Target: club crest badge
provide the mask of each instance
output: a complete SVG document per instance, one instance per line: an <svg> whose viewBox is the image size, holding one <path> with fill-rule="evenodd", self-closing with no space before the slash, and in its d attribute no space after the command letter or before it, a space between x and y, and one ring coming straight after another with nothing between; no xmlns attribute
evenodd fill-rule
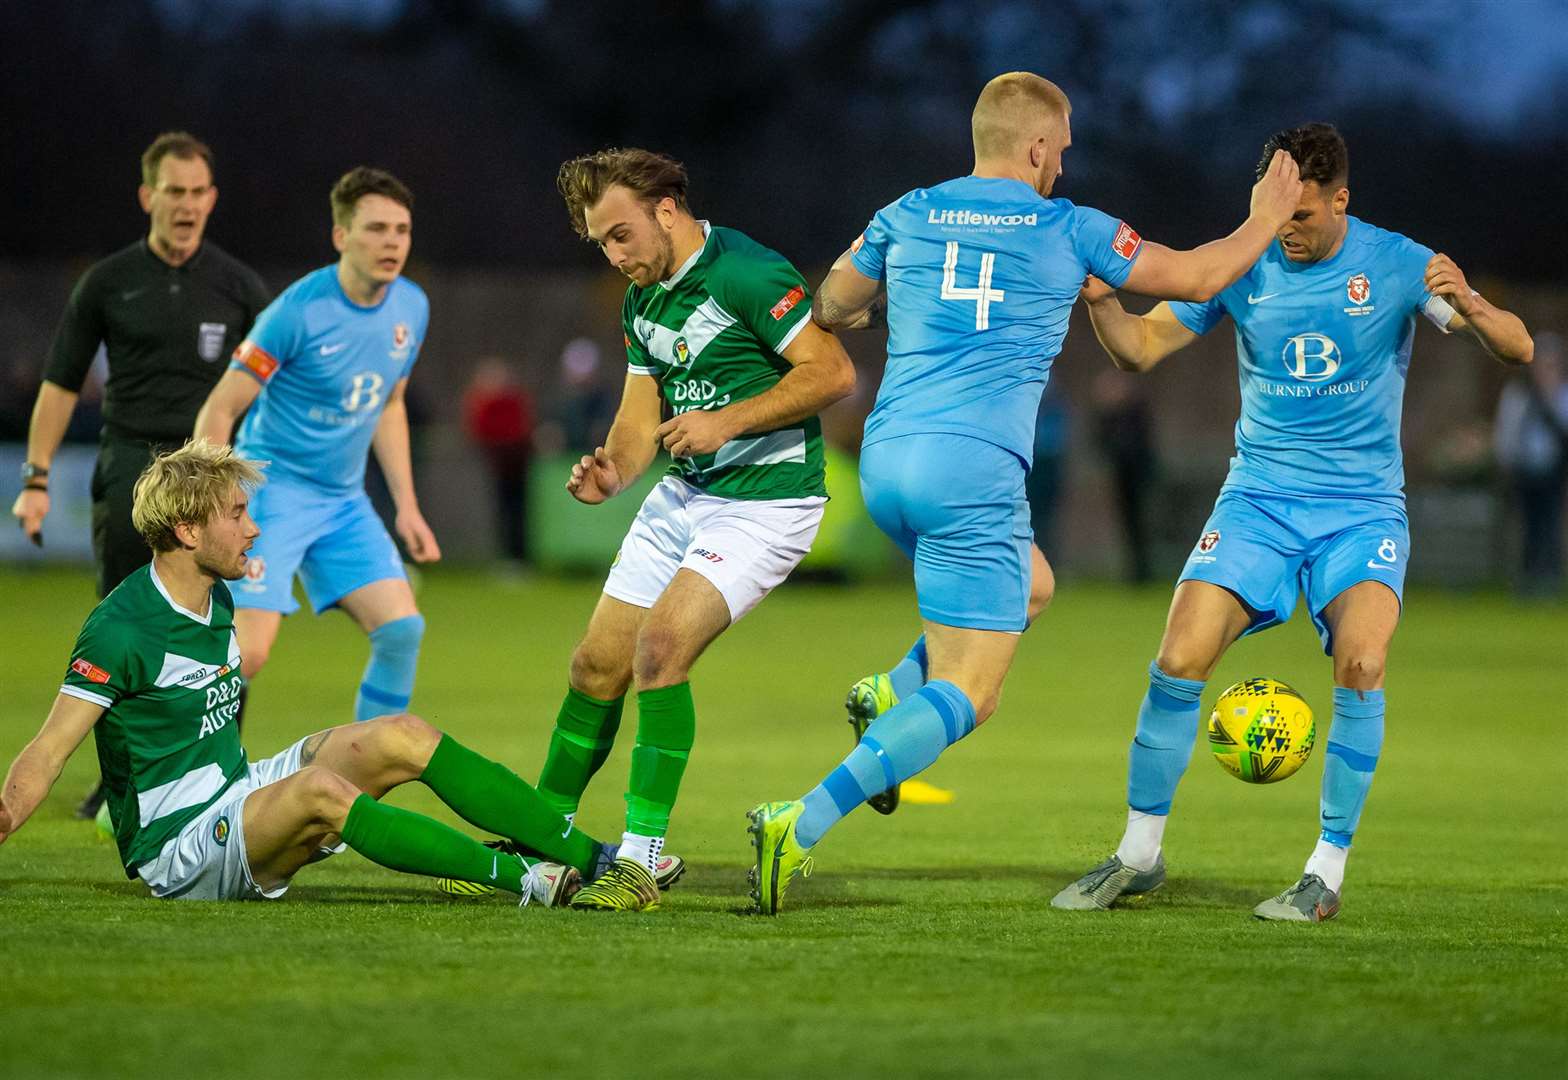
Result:
<svg viewBox="0 0 1568 1080"><path fill-rule="evenodd" d="M1348 279L1346 288L1349 301L1355 305L1364 305L1370 297L1370 282L1365 274L1359 273Z"/></svg>
<svg viewBox="0 0 1568 1080"><path fill-rule="evenodd" d="M209 363L217 361L223 353L227 325L222 323L203 322L199 324L197 350L199 357L204 361Z"/></svg>
<svg viewBox="0 0 1568 1080"><path fill-rule="evenodd" d="M1221 539L1221 533L1217 530L1211 530L1206 532L1201 536L1197 546L1199 552L1207 554L1213 551L1218 545Z"/></svg>
<svg viewBox="0 0 1568 1080"><path fill-rule="evenodd" d="M408 342L410 334L410 330L407 324L399 322L394 326L393 331L394 346L400 349L406 346Z"/></svg>
<svg viewBox="0 0 1568 1080"><path fill-rule="evenodd" d="M214 824L212 834L214 840L219 846L225 846L230 833L230 824L227 815L220 817Z"/></svg>

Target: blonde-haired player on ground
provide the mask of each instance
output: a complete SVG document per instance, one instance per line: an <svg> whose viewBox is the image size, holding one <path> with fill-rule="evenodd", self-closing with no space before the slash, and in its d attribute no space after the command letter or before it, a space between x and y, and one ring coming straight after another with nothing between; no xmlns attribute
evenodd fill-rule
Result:
<svg viewBox="0 0 1568 1080"><path fill-rule="evenodd" d="M263 482L260 468L227 447L197 439L155 458L135 484L131 518L154 552L151 563L133 572L88 617L77 639L61 690L40 732L17 756L0 791L0 844L18 830L42 803L70 755L93 730L119 851L127 876L143 880L160 898L239 899L282 896L297 870L341 843L391 869L489 884L551 906L571 897L582 878L607 866L614 852L574 830L513 772L472 752L413 715L399 714L316 732L268 759L248 763L234 719L243 682L232 600L225 582L240 577L258 529L248 512L249 495ZM392 788L418 779L465 820L557 862L546 862L495 850L431 818L377 802Z"/></svg>

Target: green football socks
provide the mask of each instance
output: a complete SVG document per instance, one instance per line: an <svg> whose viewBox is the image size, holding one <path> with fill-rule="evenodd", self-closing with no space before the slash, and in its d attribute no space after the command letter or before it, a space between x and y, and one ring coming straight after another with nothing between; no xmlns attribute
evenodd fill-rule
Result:
<svg viewBox="0 0 1568 1080"><path fill-rule="evenodd" d="M563 815L574 815L588 784L610 754L622 717L624 695L608 702L595 698L569 687L558 714L538 788L539 793L552 809Z"/></svg>
<svg viewBox="0 0 1568 1080"><path fill-rule="evenodd" d="M344 843L369 860L396 871L491 884L513 894L521 894L528 865L523 859L498 852L447 825L420 814L378 802L368 794L361 794L353 803L340 835Z"/></svg>
<svg viewBox="0 0 1568 1080"><path fill-rule="evenodd" d="M570 865L586 875L593 873L601 849L597 840L577 830L532 787L506 767L469 750L448 735L443 735L420 779L451 809L477 828L506 837L552 861Z"/></svg>
<svg viewBox="0 0 1568 1080"><path fill-rule="evenodd" d="M638 692L638 729L631 764L629 787L626 796L627 810L626 829L628 833L651 837L663 837L667 831L671 813L694 739L695 715L689 681L675 685Z"/></svg>

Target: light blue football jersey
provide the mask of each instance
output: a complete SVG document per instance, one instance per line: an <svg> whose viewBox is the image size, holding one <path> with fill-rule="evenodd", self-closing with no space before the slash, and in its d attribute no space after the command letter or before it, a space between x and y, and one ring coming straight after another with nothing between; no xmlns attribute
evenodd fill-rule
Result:
<svg viewBox="0 0 1568 1080"><path fill-rule="evenodd" d="M270 461L270 471L287 474L327 492L347 494L362 488L368 450L388 395L412 367L427 333L429 302L421 287L401 276L392 282L379 305L366 308L352 303L342 290L335 264L316 270L295 282L261 313L247 338L236 351L231 367L247 371L264 385L234 440L237 450L248 458Z"/></svg>
<svg viewBox="0 0 1568 1080"><path fill-rule="evenodd" d="M1310 265L1290 262L1276 240L1246 275L1206 304L1171 303L1178 321L1198 334L1208 332L1228 313L1234 321L1242 405L1235 431L1236 452L1225 487L1304 494L1403 499L1400 420L1417 314L1432 300L1424 285L1424 270L1434 252L1404 237L1350 217L1343 245L1333 257Z"/></svg>
<svg viewBox="0 0 1568 1080"><path fill-rule="evenodd" d="M1086 275L1092 273L1116 287L1124 283L1141 250L1141 240L1129 226L1100 212L1059 199L1046 199L1022 181L968 176L909 193L878 212L854 247L851 262L862 274L887 281L888 364L862 440L867 444L912 433L951 433L983 439L1013 452L1026 464L1032 462L1035 416L1051 365L1066 335L1070 313Z"/></svg>

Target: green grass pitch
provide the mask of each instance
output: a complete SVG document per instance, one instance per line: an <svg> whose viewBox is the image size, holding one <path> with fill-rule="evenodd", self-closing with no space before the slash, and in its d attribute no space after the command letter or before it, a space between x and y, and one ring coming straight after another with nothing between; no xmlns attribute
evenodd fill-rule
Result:
<svg viewBox="0 0 1568 1080"><path fill-rule="evenodd" d="M941 760L927 778L958 793L951 806L906 806L888 820L861 809L819 846L816 876L793 888L785 915L773 920L746 915L744 810L760 800L799 796L850 748L840 703L850 681L899 657L916 627L909 588L788 585L715 646L696 671L699 729L670 843L692 866L658 913L615 917L439 899L422 881L387 872L350 853L302 872L287 900L270 905L153 902L69 811L95 771L90 746L78 753L40 813L0 851L0 1066L4 1077L391 1076L1078 1076L1561 1076L1568 1058L1568 860L1561 822L1568 739L1568 608L1517 608L1500 598L1413 593L1390 665L1388 741L1350 866L1341 919L1321 927L1256 923L1249 908L1296 878L1313 841L1322 752L1282 785L1249 787L1221 773L1200 741L1166 838L1170 883L1143 908L1088 916L1049 909L1051 894L1110 850L1120 833L1127 742L1169 594L1065 583L1050 614L1026 636L997 718ZM596 595L596 581L501 583L479 574L430 573L420 598L429 620L416 711L531 779L538 773L572 646ZM42 722L91 595L84 574L1 572L0 760L8 762ZM345 618L291 617L253 693L245 744L259 757L314 729L348 720L365 644ZM1216 675L1208 695L1245 674L1271 674L1303 691L1327 731L1330 674L1301 613L1290 626L1240 643ZM581 824L603 836L619 833L632 715L619 746L584 805ZM417 785L392 796L401 805L443 813Z"/></svg>

